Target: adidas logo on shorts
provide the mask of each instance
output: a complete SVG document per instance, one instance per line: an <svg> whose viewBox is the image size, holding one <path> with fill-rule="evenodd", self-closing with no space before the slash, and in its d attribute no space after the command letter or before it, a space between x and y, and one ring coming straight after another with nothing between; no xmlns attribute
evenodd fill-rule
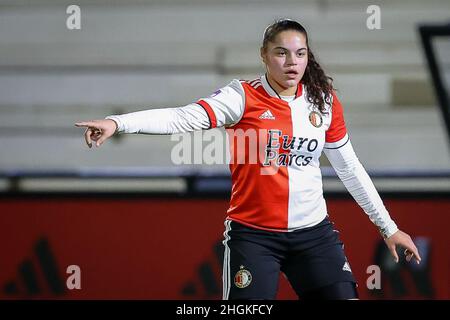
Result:
<svg viewBox="0 0 450 320"><path fill-rule="evenodd" d="M342 270L345 271L352 272L349 264L348 261L346 261L343 266Z"/></svg>

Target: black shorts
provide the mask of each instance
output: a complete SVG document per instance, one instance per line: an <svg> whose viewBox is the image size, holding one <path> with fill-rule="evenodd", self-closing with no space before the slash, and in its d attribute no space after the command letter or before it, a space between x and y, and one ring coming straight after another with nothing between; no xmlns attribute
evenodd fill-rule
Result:
<svg viewBox="0 0 450 320"><path fill-rule="evenodd" d="M299 298L318 297L341 299L348 299L357 298L356 283L344 252L343 245L339 238L338 232L334 230L332 222L326 217L323 221L314 226L291 232L273 232L248 227L234 221L227 220L223 243L225 247L223 274L223 299L276 299L280 270L284 274ZM336 295L330 294L320 295L321 287L329 292L336 291Z"/></svg>

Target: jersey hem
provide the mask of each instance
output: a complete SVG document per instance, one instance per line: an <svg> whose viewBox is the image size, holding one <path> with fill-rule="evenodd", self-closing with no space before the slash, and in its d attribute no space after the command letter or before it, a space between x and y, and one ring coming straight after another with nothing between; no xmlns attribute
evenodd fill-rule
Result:
<svg viewBox="0 0 450 320"><path fill-rule="evenodd" d="M311 225L310 225L299 227L289 229L273 228L258 226L235 218L227 217L226 217L225 221L233 221L240 224L244 225L248 227L260 230L272 232L287 233L292 232L311 227L313 227L321 222L327 217L328 217L328 213L324 214L322 219L321 219L317 222Z"/></svg>

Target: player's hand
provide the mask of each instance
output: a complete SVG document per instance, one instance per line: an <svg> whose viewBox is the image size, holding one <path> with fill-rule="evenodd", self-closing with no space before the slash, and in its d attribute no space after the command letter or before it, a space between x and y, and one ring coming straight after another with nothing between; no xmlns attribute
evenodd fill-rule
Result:
<svg viewBox="0 0 450 320"><path fill-rule="evenodd" d="M86 129L84 136L85 136L85 140L90 149L92 146L92 142L93 140L98 148L106 140L113 135L117 129L117 125L116 122L110 119L105 119L101 120L93 120L82 122L75 123L75 127L85 127Z"/></svg>
<svg viewBox="0 0 450 320"><path fill-rule="evenodd" d="M403 248L405 248L404 253L408 262L413 258L415 258L417 264L419 264L421 260L418 250L414 243L409 235L400 230L399 230L391 236L384 240L387 246L394 258L397 263L399 262L399 258L396 250L396 246L399 245Z"/></svg>

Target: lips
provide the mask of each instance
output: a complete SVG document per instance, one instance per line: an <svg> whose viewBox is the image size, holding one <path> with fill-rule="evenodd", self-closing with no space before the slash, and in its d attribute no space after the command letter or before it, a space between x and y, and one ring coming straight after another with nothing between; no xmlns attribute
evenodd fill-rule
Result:
<svg viewBox="0 0 450 320"><path fill-rule="evenodd" d="M284 73L290 78L294 78L297 77L298 73L297 71L291 70Z"/></svg>

